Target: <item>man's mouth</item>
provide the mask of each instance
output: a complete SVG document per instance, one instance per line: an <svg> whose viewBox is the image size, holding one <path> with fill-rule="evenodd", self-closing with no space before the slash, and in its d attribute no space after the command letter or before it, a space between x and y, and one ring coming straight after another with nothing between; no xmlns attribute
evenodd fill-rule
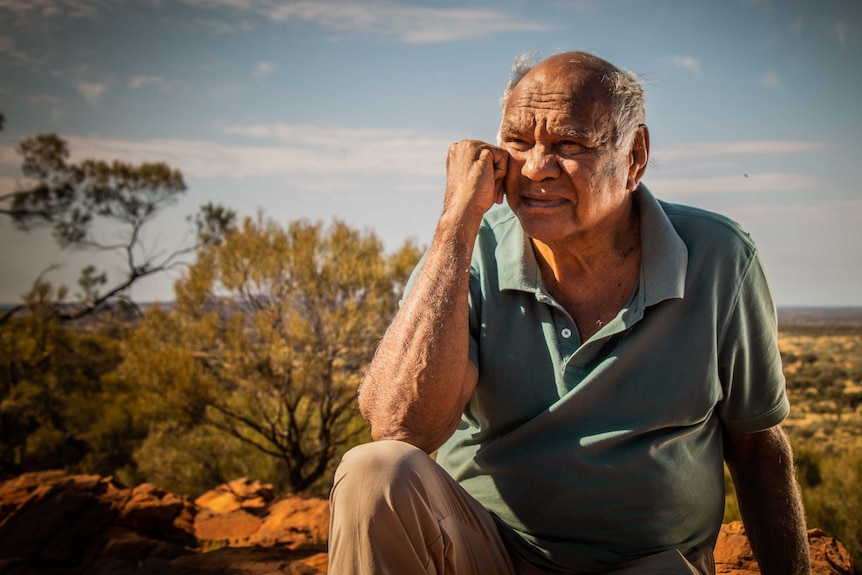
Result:
<svg viewBox="0 0 862 575"><path fill-rule="evenodd" d="M555 208L565 204L566 200L558 198L544 198L521 196L521 203L529 208L543 209Z"/></svg>

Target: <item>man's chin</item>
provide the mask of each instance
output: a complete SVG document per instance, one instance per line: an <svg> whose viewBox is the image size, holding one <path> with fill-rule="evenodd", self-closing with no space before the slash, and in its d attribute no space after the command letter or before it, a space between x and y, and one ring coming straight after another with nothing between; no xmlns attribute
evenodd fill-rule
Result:
<svg viewBox="0 0 862 575"><path fill-rule="evenodd" d="M574 232L571 221L567 218L563 221L558 217L552 217L548 216L544 217L531 213L520 213L516 211L519 220L522 228L527 236L534 240L544 243L552 243L566 238Z"/></svg>

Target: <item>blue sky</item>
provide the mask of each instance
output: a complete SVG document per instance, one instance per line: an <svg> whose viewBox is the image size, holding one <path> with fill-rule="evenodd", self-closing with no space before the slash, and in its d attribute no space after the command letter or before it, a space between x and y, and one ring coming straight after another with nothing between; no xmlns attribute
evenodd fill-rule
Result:
<svg viewBox="0 0 862 575"><path fill-rule="evenodd" d="M54 131L69 141L74 159L93 157L133 162L164 161L183 172L189 192L148 231L147 245L152 251L182 243L185 216L207 201L220 202L248 216L260 211L276 221L341 219L356 228L373 230L391 251L409 237L428 244L442 205L445 156L450 143L467 137L494 141L499 117L498 99L514 58L528 49L546 54L575 49L592 52L642 76L646 82L647 120L652 135L652 161L644 181L659 198L722 212L740 222L758 242L779 305L862 305L862 58L862 3L857 0L619 0L418 2L405 0L337 2L257 0L0 0L0 108L7 122L0 136L0 195L22 184L15 145L24 137ZM94 255L60 253L46 234L20 234L0 219L0 301L14 301L49 263L65 264L48 278L73 285L81 263ZM140 300L171 300L174 275L145 281L133 293ZM108 271L120 265L114 260L102 260Z"/></svg>

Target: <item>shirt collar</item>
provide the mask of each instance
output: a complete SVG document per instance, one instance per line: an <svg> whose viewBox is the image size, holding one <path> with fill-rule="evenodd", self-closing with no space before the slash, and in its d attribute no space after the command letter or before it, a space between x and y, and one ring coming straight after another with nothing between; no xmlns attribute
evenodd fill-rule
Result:
<svg viewBox="0 0 862 575"><path fill-rule="evenodd" d="M687 269L688 253L687 247L677 233L661 205L642 182L635 191L641 222L642 252L640 294L646 307L668 299L683 297ZM538 293L544 290L532 244L519 224L507 226L499 238L495 253L498 265L498 280L501 291L507 289Z"/></svg>

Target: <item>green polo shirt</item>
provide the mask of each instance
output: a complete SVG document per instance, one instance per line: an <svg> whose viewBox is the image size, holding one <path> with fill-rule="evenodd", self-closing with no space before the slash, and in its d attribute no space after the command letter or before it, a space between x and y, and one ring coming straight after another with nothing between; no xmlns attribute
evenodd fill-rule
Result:
<svg viewBox="0 0 862 575"><path fill-rule="evenodd" d="M705 211L657 201L643 185L636 191L642 226L642 265L639 283L629 303L594 336L582 343L572 318L545 290L530 242L512 211L505 207L488 212L478 235L471 268L470 299L470 357L479 369L479 384L454 435L439 449L438 462L494 515L508 544L529 561L551 573L583 573L602 570L618 562L677 547L684 553L714 544L722 520L724 503L722 427L738 431L759 431L780 423L789 412L777 343L776 315L771 293L753 242L733 221Z"/></svg>

